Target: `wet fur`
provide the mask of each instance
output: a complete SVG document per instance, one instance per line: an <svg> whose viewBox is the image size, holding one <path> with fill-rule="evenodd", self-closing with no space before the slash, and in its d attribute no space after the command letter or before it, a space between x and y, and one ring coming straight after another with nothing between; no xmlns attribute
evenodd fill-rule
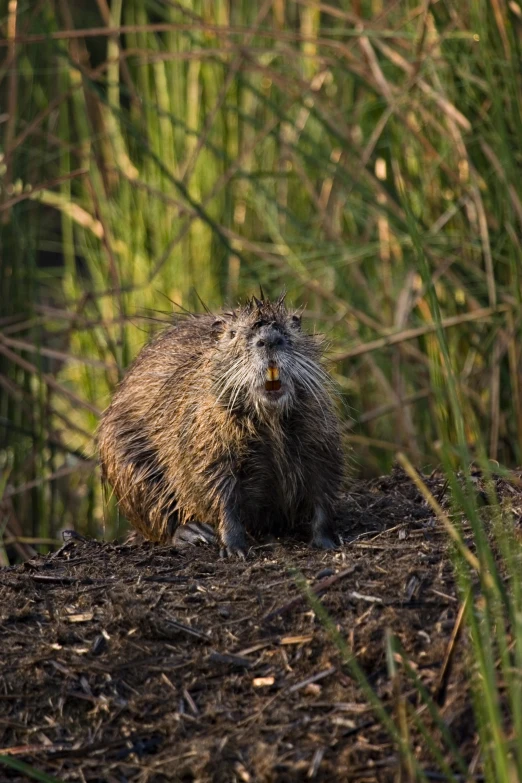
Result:
<svg viewBox="0 0 522 783"><path fill-rule="evenodd" d="M97 438L103 477L111 484L124 514L138 531L153 541L168 542L178 525L198 520L216 526L223 545L231 551L244 550L243 528L255 536L311 530L315 544L327 547L332 543L332 522L344 472L339 425L330 393L331 382L320 362L322 347L320 338L301 332L299 315L287 310L282 297L277 302L250 300L244 307L228 313L196 315L182 318L145 347L129 370L102 419ZM275 403L264 398L264 376L268 360L278 364L286 394Z"/></svg>

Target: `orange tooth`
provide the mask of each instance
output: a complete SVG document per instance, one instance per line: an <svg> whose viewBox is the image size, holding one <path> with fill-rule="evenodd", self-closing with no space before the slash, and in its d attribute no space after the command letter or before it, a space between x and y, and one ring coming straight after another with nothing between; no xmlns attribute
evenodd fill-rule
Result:
<svg viewBox="0 0 522 783"><path fill-rule="evenodd" d="M279 380L279 369L276 367L268 367L266 371L266 379L271 382Z"/></svg>

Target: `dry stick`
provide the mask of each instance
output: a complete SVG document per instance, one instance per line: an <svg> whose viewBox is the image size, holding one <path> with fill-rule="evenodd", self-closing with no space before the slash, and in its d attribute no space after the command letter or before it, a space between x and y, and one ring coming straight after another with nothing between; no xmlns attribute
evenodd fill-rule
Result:
<svg viewBox="0 0 522 783"><path fill-rule="evenodd" d="M17 136L12 145L11 151L13 151L23 143L39 125L60 106L60 104L67 100L72 96L74 92L82 88L82 84L80 82L59 95L47 104L34 119L25 126L23 131ZM0 39L0 46L3 44Z"/></svg>
<svg viewBox="0 0 522 783"><path fill-rule="evenodd" d="M420 69L421 61L421 56L424 44L428 31L428 23L431 1L432 0L424 0L424 6L422 10L421 31L415 49L415 57L417 61L417 70Z"/></svg>
<svg viewBox="0 0 522 783"><path fill-rule="evenodd" d="M17 386L0 373L0 386L4 388L10 396L14 397L17 402L28 416L29 419L33 411L34 401L33 406L29 406L24 399L24 394L23 390L18 390ZM83 453L70 447L65 444L57 437L48 436L43 439L44 443L55 447L64 452L72 455L83 461L91 461ZM40 435L29 429L14 424L8 419L0 415L0 424L7 429L29 437L33 440L40 438ZM48 415L55 415L60 418L59 413L50 406L48 410ZM90 442L92 435L77 428L80 433L86 437ZM74 430L74 425L63 416L61 418Z"/></svg>
<svg viewBox="0 0 522 783"><path fill-rule="evenodd" d="M85 75L90 77L102 75L110 66L116 62L122 63L133 57L139 58L141 65L154 64L160 62L185 62L189 61L221 58L224 59L224 55L229 56L242 47L226 41L218 48L205 47L201 48L194 48L185 51L167 52L159 52L154 50L132 47L121 51L117 56L107 57L101 65L93 69L85 68ZM261 56L273 53L273 47L252 47L248 50L249 54ZM256 61L251 67L254 72L263 69ZM331 65L336 64L333 59Z"/></svg>
<svg viewBox="0 0 522 783"><path fill-rule="evenodd" d="M454 625L450 639L448 643L444 660L433 695L435 702L441 706L444 704L449 679L456 649L456 644L460 635L463 625L464 616L471 598L471 591L468 591L464 601L460 607Z"/></svg>
<svg viewBox="0 0 522 783"><path fill-rule="evenodd" d="M101 411L96 407L87 401L82 399L72 392L58 383L53 377L40 371L38 367L19 356L8 348L0 343L0 353L27 371L41 377L44 382L51 388L88 410L98 417L101 415Z"/></svg>
<svg viewBox="0 0 522 783"><path fill-rule="evenodd" d="M6 337L0 330L0 342L11 348L17 348L20 350L33 353L66 362L77 362L89 365L95 367L105 369L111 368L111 365L99 360L93 359L86 357L75 356L61 351L40 346L21 340Z"/></svg>
<svg viewBox="0 0 522 783"><path fill-rule="evenodd" d="M93 579L89 577L85 578L74 577L65 575L61 576L55 576L40 574L30 574L31 581L47 584L90 584L93 582L102 582L105 580L97 579Z"/></svg>
<svg viewBox="0 0 522 783"><path fill-rule="evenodd" d="M476 182L477 178L476 172L472 169L473 182L471 190L478 217L479 230L485 263L486 276L489 304L492 307L496 306L497 300L493 262L486 214L479 188Z"/></svg>
<svg viewBox="0 0 522 783"><path fill-rule="evenodd" d="M313 593L317 595L330 587L339 581L354 573L356 567L352 566L330 577L325 578L310 588ZM263 617L263 621L268 621L280 615L287 613L307 600L307 596L302 594L283 605L273 610Z"/></svg>
<svg viewBox="0 0 522 783"><path fill-rule="evenodd" d="M66 181L68 181L88 173L88 169L80 168L59 177L40 184L36 186L32 186L31 189L7 201L0 205L0 212L9 209L16 204L24 200L34 198L34 195L40 191L49 189Z"/></svg>
<svg viewBox="0 0 522 783"><path fill-rule="evenodd" d="M369 40L366 36L361 35L358 42L360 47L367 59L372 75L374 79L388 103L392 104L394 100L393 92L380 67L377 58ZM363 31L362 24L359 29L362 34Z"/></svg>
<svg viewBox="0 0 522 783"><path fill-rule="evenodd" d="M391 403L382 405L360 415L358 419L359 423L362 424L367 423L394 411L400 406L410 405L420 400L430 397L433 393L432 388L427 388L400 398L399 403Z"/></svg>
<svg viewBox="0 0 522 783"><path fill-rule="evenodd" d="M433 323L423 326L401 331L355 347L344 353L333 356L331 361L341 361L392 345L400 343L421 336L435 332L438 328L438 324ZM449 317L441 320L441 324L442 328L449 328L463 323L482 319L511 310L511 306L506 304L493 307L482 308L478 310L463 314Z"/></svg>
<svg viewBox="0 0 522 783"><path fill-rule="evenodd" d="M18 319L22 317L21 313L11 315L2 317L0 319L0 328L4 329L11 327L15 327L20 323Z"/></svg>
<svg viewBox="0 0 522 783"><path fill-rule="evenodd" d="M210 641L210 637L208 633L192 626L189 626L174 619L165 618L162 622L162 624L173 630L193 637L203 641ZM161 625L157 627L161 629Z"/></svg>
<svg viewBox="0 0 522 783"><path fill-rule="evenodd" d="M511 49L507 32L506 31L506 24L504 16L505 13L504 8L504 3L500 4L499 0L491 0L491 4L495 18L496 23L499 31L503 46L505 59L509 62L511 59ZM510 29L511 27L511 21L510 23Z"/></svg>
<svg viewBox="0 0 522 783"><path fill-rule="evenodd" d="M415 459L419 458L424 461L429 462L432 458L430 455L420 452L416 448L410 447L405 447L397 443L374 438L362 435L350 434L349 431L349 425L345 425L345 433L343 436L347 442L352 443L388 451L396 452L398 448L403 448L405 452L410 452Z"/></svg>
<svg viewBox="0 0 522 783"><path fill-rule="evenodd" d="M507 314L507 320L510 337L508 344L508 357L511 379L511 385L513 394L517 425L518 443L522 445L522 396L520 392L521 379L519 371L519 359L520 353L517 342L515 339L515 328L513 320L513 315L510 310Z"/></svg>
<svg viewBox="0 0 522 783"><path fill-rule="evenodd" d="M14 64L14 60L16 56L16 49L11 49L8 45L8 52L3 62L0 66L0 86L7 72L9 75L14 68L10 67ZM38 0L38 2L34 3L30 14L25 17L24 32L28 30L35 17L39 14L42 7L47 0Z"/></svg>
<svg viewBox="0 0 522 783"><path fill-rule="evenodd" d="M35 304L34 308L36 312L41 313L43 317L68 321L73 321L82 327L88 328L101 326L105 328L120 323L120 318L96 320L80 314L77 311L73 312L48 305L40 304ZM111 296L116 292L112 289L107 289L100 292L94 292L90 297L95 300ZM81 298L70 300L71 307L85 307L85 293ZM135 287L126 287L121 290L126 293L135 290Z"/></svg>
<svg viewBox="0 0 522 783"><path fill-rule="evenodd" d="M507 187L514 211L515 211L519 222L522 228L522 203L516 191L513 186L508 180L504 170L498 158L490 146L485 141L481 140L480 145L482 150L492 165L498 177L503 183Z"/></svg>
<svg viewBox="0 0 522 783"><path fill-rule="evenodd" d="M323 2L317 2L317 0L294 0L299 5L316 9L327 15L343 20L352 24L357 24L368 20L362 20L360 16L352 12L343 10ZM391 33L379 26L396 6L400 5L400 0L395 0L389 4L380 14L376 14L372 19L374 26L374 31L382 33L388 32L391 38L400 28ZM422 12L422 6L417 6L406 13L401 27L415 20Z"/></svg>
<svg viewBox="0 0 522 783"><path fill-rule="evenodd" d="M403 453L398 452L397 459L400 464L416 486L432 509L448 534L451 539L456 545L460 553L468 563L478 574L482 576L486 585L491 588L495 585L489 573L484 572L478 559L465 544L460 534L447 515L426 485L422 480L411 463Z"/></svg>
<svg viewBox="0 0 522 783"><path fill-rule="evenodd" d="M417 78L416 83L419 88L436 103L446 116L466 131L471 131L471 124L467 118L447 99L441 95L430 85L421 78ZM372 41L390 61L400 68L406 73L412 77L415 73L415 68L403 57L382 40L376 38ZM439 45L440 41L436 43Z"/></svg>
<svg viewBox="0 0 522 783"><path fill-rule="evenodd" d="M223 25L201 22L184 23L176 22L160 22L155 23L84 28L61 30L43 34L34 34L14 37L14 43L28 45L41 43L51 40L64 41L82 38L98 37L103 38L125 35L131 33L177 32L197 32L214 33L217 37L224 38L228 36L242 36L242 42L251 30L251 26L229 25ZM282 30L273 28L265 33L276 41L306 43L330 47L337 50L342 50L346 46L337 41L327 38L319 38L313 35L304 35L300 32L294 32L288 29ZM0 38L0 47L6 47L8 42ZM346 34L356 35L355 31L345 30ZM358 22L362 21L357 17Z"/></svg>
<svg viewBox="0 0 522 783"><path fill-rule="evenodd" d="M324 670L301 681L288 688L288 693L292 693L297 691L308 685L319 681L333 674L337 671L337 667L330 667L328 670Z"/></svg>
<svg viewBox="0 0 522 783"><path fill-rule="evenodd" d="M2 504L3 508L3 515L8 519L5 527L4 534L10 537L20 537L22 533L22 526L17 518L12 500L5 499ZM13 546L19 557L23 560L29 559L37 554L36 550L31 545L18 542L14 542Z"/></svg>
<svg viewBox="0 0 522 783"><path fill-rule="evenodd" d="M92 470L96 464L94 460L85 460L73 466L64 467L47 476L32 480L19 487L5 490L3 494L3 498L9 498L23 493L38 486L40 486L48 482L53 481L86 469Z"/></svg>
<svg viewBox="0 0 522 783"><path fill-rule="evenodd" d="M3 542L5 546L16 543L27 544L52 545L56 545L61 543L59 539L53 538L43 538L28 536L22 536L12 535L12 537L5 537ZM35 554L37 554L35 550Z"/></svg>
<svg viewBox="0 0 522 783"><path fill-rule="evenodd" d="M491 361L490 400L490 414L491 418L489 450L489 458L493 460L497 460L498 454L500 427L500 342L498 334L494 339Z"/></svg>
<svg viewBox="0 0 522 783"><path fill-rule="evenodd" d="M8 117L6 125L4 140L5 162L5 167L4 180L6 187L5 191L7 195L7 189L11 185L12 171L12 163L14 148L13 144L15 131L17 99L18 95L18 87L17 72L15 67L16 49L17 0L9 0L8 7L7 32L7 43L8 47L7 58L10 64L10 69L8 74L7 95L7 101ZM9 212L6 212L3 216L2 222L5 224L9 221Z"/></svg>

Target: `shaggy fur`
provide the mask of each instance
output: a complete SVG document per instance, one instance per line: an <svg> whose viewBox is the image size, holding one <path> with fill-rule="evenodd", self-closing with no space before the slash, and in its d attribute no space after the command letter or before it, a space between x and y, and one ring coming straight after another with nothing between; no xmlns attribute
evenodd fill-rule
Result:
<svg viewBox="0 0 522 783"><path fill-rule="evenodd" d="M145 347L127 373L101 423L98 438L103 477L112 485L122 510L139 533L155 541L168 542L179 525L198 521L216 526L224 551L241 555L246 551L245 528L255 535L270 532L277 535L304 528L311 531L313 544L327 549L334 546L332 522L344 474L339 424L331 398L331 380L321 365L322 344L320 338L302 332L299 314L287 310L282 296L275 302L253 299L238 310L217 315L207 314L184 317ZM281 387L267 382L271 372L278 372Z"/></svg>

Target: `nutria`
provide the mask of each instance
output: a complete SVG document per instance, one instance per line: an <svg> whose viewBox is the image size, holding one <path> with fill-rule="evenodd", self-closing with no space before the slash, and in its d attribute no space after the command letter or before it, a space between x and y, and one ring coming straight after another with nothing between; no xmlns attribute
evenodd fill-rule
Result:
<svg viewBox="0 0 522 783"><path fill-rule="evenodd" d="M245 532L283 534L308 526L313 545L326 549L335 548L334 515L344 473L339 423L331 396L332 381L321 363L323 343L320 337L302 332L300 315L286 308L284 294L275 301L254 298L232 312L182 316L142 350L124 378L102 420L98 436L99 449L103 478L111 484L123 512L139 532L152 541L167 542L186 525L198 535L209 525L216 526L223 553L244 556L247 548Z"/></svg>

